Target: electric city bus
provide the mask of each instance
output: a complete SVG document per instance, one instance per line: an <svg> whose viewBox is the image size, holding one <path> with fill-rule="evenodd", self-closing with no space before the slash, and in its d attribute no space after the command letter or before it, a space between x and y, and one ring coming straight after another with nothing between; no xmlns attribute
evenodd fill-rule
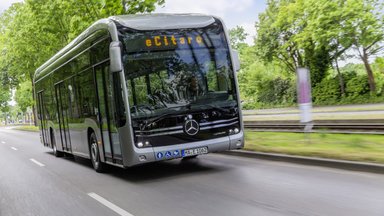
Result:
<svg viewBox="0 0 384 216"><path fill-rule="evenodd" d="M46 146L53 149L54 156L69 154L91 159L94 169L99 172L103 171L106 164L125 167L151 162L179 158L189 158L204 154L242 148L244 144L243 137L243 129L236 73L239 69L238 53L230 48L228 34L221 20L212 16L196 14L153 14L151 15L133 15L115 16L97 21L69 44L36 70L34 81L38 120L41 142Z"/></svg>

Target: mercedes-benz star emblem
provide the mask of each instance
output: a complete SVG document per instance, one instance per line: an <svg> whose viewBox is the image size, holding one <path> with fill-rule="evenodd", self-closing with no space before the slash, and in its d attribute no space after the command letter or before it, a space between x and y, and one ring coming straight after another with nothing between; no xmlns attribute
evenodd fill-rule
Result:
<svg viewBox="0 0 384 216"><path fill-rule="evenodd" d="M184 124L184 129L185 133L186 133L191 136L196 135L199 131L199 125L197 121L193 119L188 119L190 120L186 120Z"/></svg>

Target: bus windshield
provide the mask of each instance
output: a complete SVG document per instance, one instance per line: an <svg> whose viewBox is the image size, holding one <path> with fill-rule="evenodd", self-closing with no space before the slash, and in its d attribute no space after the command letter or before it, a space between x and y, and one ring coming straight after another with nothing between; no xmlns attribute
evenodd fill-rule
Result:
<svg viewBox="0 0 384 216"><path fill-rule="evenodd" d="M219 109L236 106L237 102L235 89L234 76L230 59L229 50L222 27L218 23L202 29L192 29L134 32L127 30L122 30L122 39L124 46L123 60L128 91L130 108L132 119L152 118L167 115L174 113L197 110L207 106Z"/></svg>

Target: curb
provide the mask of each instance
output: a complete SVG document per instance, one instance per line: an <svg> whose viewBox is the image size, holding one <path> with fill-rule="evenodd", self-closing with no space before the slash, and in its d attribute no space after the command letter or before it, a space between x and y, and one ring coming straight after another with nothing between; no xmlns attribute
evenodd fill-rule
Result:
<svg viewBox="0 0 384 216"><path fill-rule="evenodd" d="M330 159L313 157L299 156L288 155L282 154L268 153L258 152L254 152L242 150L234 150L222 152L222 154L236 156L251 158L267 160L287 162L300 164L305 165L310 165L326 167L347 170L365 172L384 174L384 164L380 164L364 162L359 162L343 160Z"/></svg>

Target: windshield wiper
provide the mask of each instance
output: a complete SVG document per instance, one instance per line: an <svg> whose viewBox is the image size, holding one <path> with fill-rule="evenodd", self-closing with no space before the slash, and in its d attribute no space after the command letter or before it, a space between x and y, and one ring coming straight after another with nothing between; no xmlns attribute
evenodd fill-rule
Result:
<svg viewBox="0 0 384 216"><path fill-rule="evenodd" d="M174 115L179 114L181 113L176 111L176 112L172 110L172 112L168 112L160 115L151 119L146 120L144 124L142 125L141 130L143 130L150 125L165 118ZM189 110L191 109L191 105L190 104L186 104L186 105L171 107L169 107L169 109L178 108L187 108Z"/></svg>
<svg viewBox="0 0 384 216"><path fill-rule="evenodd" d="M236 109L234 113L231 112L231 108L232 109L236 107L236 105L233 105L227 108L222 107L215 105L209 104L205 104L201 106L204 107L208 107L214 109L216 111L220 112L220 113L225 115L230 114L234 115L237 114L238 111Z"/></svg>

